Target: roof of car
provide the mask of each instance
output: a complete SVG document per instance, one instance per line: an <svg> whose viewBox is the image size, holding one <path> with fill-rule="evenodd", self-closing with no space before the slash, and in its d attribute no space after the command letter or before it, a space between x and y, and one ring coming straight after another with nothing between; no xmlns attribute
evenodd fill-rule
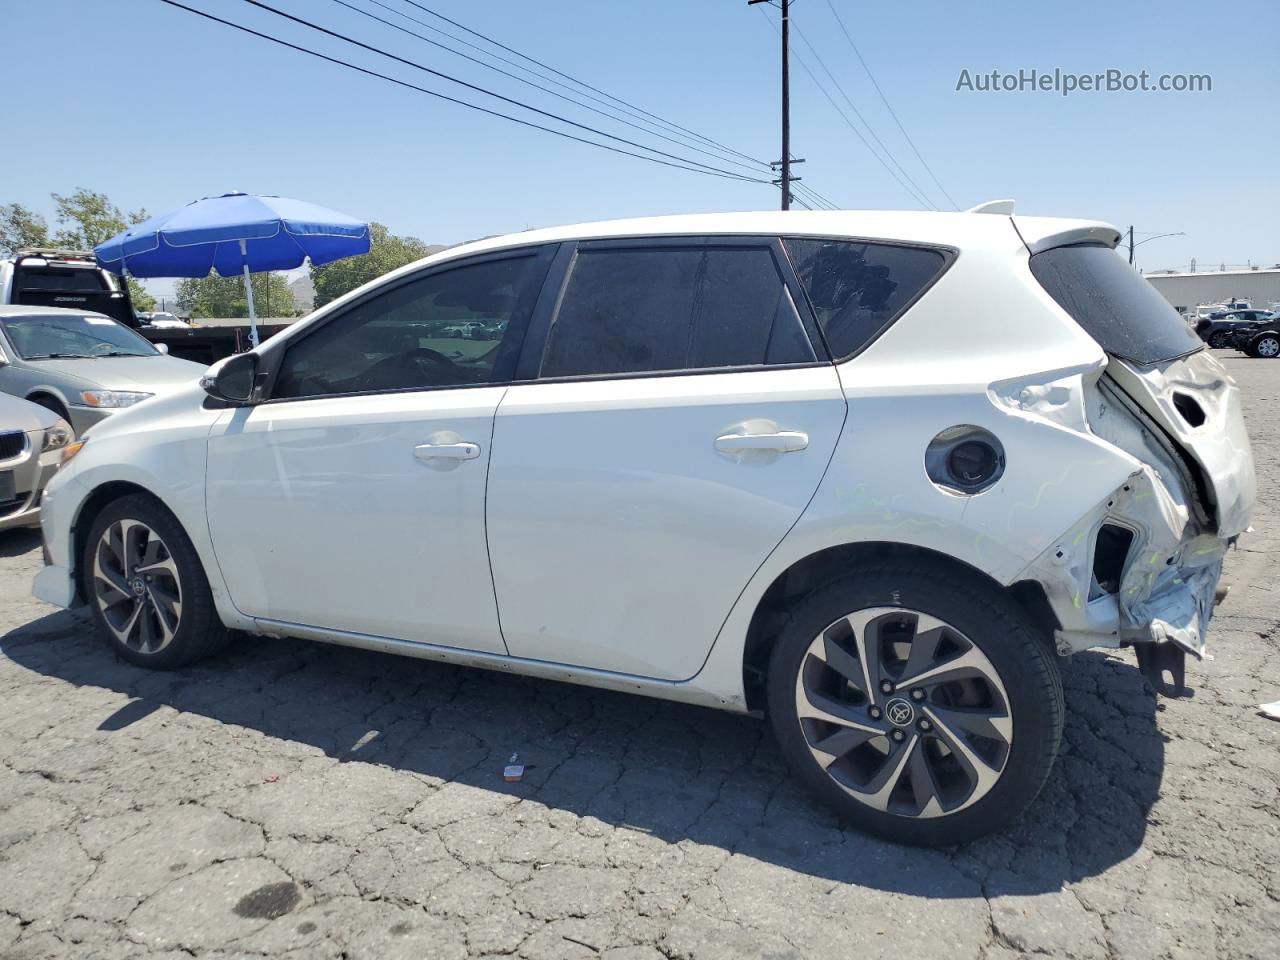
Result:
<svg viewBox="0 0 1280 960"><path fill-rule="evenodd" d="M1120 233L1112 226L1097 221L975 213L907 211L843 210L839 211L767 211L678 215L594 222L539 229L487 238L447 249L427 259L443 261L491 250L568 240L691 235L805 235L887 240L960 247L1007 246L1011 237L1009 227L1011 218L1024 242L1034 252L1055 245L1064 237L1116 244Z"/></svg>

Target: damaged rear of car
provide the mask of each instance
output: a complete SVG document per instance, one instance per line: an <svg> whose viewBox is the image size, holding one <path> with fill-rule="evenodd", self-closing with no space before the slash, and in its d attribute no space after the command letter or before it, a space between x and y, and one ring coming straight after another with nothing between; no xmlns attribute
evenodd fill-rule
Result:
<svg viewBox="0 0 1280 960"><path fill-rule="evenodd" d="M1106 442L1106 452L1095 468L1113 473L1119 482L1023 573L1042 585L1060 623L1056 636L1060 654L1100 645L1133 645L1140 665L1158 691L1172 695L1182 687L1185 655L1203 656L1224 555L1246 529L1255 496L1254 468L1236 384L1158 293L1101 241L1031 246L1030 271L1053 300L1107 352L1106 366L1058 385L1054 416ZM1039 398L1018 396L1009 399L1025 408L1034 408Z"/></svg>

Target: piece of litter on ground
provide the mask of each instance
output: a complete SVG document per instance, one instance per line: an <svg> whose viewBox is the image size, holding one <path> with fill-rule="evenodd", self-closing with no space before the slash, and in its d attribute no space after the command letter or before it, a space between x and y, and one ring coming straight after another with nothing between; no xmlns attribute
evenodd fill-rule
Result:
<svg viewBox="0 0 1280 960"><path fill-rule="evenodd" d="M263 778L263 783L266 784L274 783L278 782L279 778L279 774L270 774Z"/></svg>
<svg viewBox="0 0 1280 960"><path fill-rule="evenodd" d="M525 769L524 765L518 763L519 758L517 753L514 751L503 771L504 780L508 782L517 782L521 780Z"/></svg>
<svg viewBox="0 0 1280 960"><path fill-rule="evenodd" d="M1264 716L1276 720L1280 720L1280 701L1273 702L1259 705L1258 710Z"/></svg>

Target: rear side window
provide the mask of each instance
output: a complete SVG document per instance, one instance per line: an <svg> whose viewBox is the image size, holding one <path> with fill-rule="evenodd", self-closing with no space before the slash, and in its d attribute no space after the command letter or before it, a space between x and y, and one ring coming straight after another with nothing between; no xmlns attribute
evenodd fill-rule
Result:
<svg viewBox="0 0 1280 960"><path fill-rule="evenodd" d="M1144 365L1181 357L1205 346L1165 299L1112 249L1104 245L1088 244L1054 248L1032 256L1030 262L1032 273L1046 291L1107 353Z"/></svg>
<svg viewBox="0 0 1280 960"><path fill-rule="evenodd" d="M947 264L945 256L937 250L893 245L819 239L786 238L783 243L810 301L832 354L838 359L844 359L860 351L888 328L901 313L940 276Z"/></svg>
<svg viewBox="0 0 1280 960"><path fill-rule="evenodd" d="M577 253L560 306L549 333L541 371L542 378L771 365L812 362L817 358L768 247L664 247L585 249Z"/></svg>

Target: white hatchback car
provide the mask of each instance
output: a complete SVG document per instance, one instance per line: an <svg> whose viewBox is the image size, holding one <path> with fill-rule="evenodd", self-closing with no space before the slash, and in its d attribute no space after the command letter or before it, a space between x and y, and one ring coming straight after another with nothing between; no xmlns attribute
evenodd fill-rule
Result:
<svg viewBox="0 0 1280 960"><path fill-rule="evenodd" d="M605 223L529 232L458 247L392 273L334 302L252 352L224 360L197 386L117 414L76 444L46 493L43 525L51 564L36 579L36 595L61 606L86 601L111 645L133 663L171 668L216 650L228 629L311 639L559 679L745 712L766 711L796 773L855 825L917 844L961 841L998 827L1023 810L1042 786L1058 749L1065 709L1055 654L1132 644L1153 683L1179 682L1184 653L1202 654L1224 552L1247 527L1256 488L1235 384L1166 302L1113 252L1119 232L1101 223L979 214L829 212L704 215ZM494 339L464 336L474 321Z"/></svg>

